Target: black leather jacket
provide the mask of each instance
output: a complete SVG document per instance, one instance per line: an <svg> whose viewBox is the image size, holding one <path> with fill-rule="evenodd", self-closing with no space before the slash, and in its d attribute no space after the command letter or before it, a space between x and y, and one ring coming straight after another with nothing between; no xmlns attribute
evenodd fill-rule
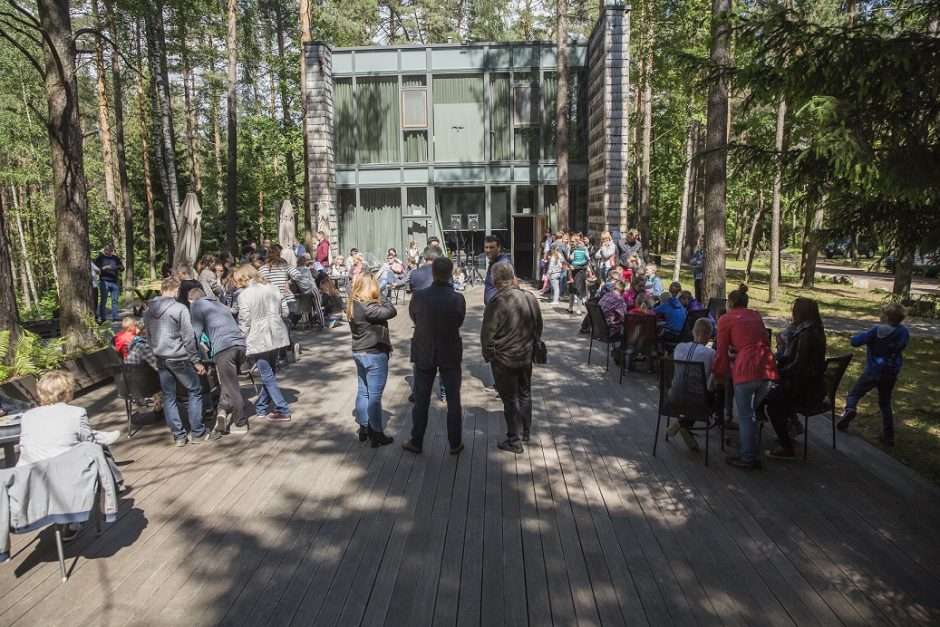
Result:
<svg viewBox="0 0 940 627"><path fill-rule="evenodd" d="M392 348L387 321L398 315L394 305L387 301L383 300L376 302L354 302L353 307L353 318L349 321L352 334L352 352L357 353L392 353Z"/></svg>
<svg viewBox="0 0 940 627"><path fill-rule="evenodd" d="M496 361L505 366L512 368L519 368L532 363L532 353L534 336L542 336L542 318L536 298L522 289L509 287L500 290L486 307L481 328L481 342L483 356L486 362Z"/></svg>

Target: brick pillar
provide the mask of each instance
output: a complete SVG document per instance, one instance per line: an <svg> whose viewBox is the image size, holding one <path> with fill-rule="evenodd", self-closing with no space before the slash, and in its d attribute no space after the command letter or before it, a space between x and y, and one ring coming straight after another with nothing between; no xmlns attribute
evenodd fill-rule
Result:
<svg viewBox="0 0 940 627"><path fill-rule="evenodd" d="M307 210L315 215L315 230L321 230L328 234L334 256L339 254L336 206L333 110L332 52L329 45L321 42L311 42L304 46L306 77L306 112L304 124L308 163L308 196Z"/></svg>
<svg viewBox="0 0 940 627"><path fill-rule="evenodd" d="M628 229L627 214L629 196L628 165L629 131L629 7L621 5L605 6L589 39L589 79L588 230L592 237L605 230L618 229L623 233Z"/></svg>

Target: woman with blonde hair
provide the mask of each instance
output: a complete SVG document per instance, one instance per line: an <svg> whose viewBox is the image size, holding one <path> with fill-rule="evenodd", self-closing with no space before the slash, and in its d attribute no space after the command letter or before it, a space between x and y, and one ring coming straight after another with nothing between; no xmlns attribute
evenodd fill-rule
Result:
<svg viewBox="0 0 940 627"><path fill-rule="evenodd" d="M372 273L364 272L352 285L347 306L347 315L352 335L352 350L357 369L358 385L356 401L356 419L359 425L358 432L360 441L370 440L373 448L390 444L394 439L385 435L382 419L382 395L387 381L389 357L392 349L387 321L397 315L395 307L387 300L381 298L378 283Z"/></svg>
<svg viewBox="0 0 940 627"><path fill-rule="evenodd" d="M242 290L238 297L238 325L246 340L246 357L255 362L262 380L262 388L256 403L257 416L273 421L289 421L291 417L289 407L276 381L277 352L290 344L288 331L281 316L281 297L276 287L272 286L252 265L244 265L234 272L234 284ZM231 428L231 432L245 432L249 427L245 419L240 425L237 421ZM272 403L275 411L269 414L268 409Z"/></svg>

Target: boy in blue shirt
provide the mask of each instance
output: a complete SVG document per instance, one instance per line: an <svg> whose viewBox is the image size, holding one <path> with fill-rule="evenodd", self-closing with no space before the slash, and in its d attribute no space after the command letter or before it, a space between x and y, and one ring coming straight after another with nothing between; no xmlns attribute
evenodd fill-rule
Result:
<svg viewBox="0 0 940 627"><path fill-rule="evenodd" d="M901 324L906 315L906 309L899 303L888 303L882 307L881 322L867 331L854 336L851 340L852 347L867 346L867 359L865 369L854 385L847 397L845 409L836 427L845 432L857 413L857 402L870 390L877 388L879 397L879 405L883 421L883 433L880 440L888 446L894 446L894 429L891 397L898 375L903 363L902 351L906 348L909 340L909 331Z"/></svg>

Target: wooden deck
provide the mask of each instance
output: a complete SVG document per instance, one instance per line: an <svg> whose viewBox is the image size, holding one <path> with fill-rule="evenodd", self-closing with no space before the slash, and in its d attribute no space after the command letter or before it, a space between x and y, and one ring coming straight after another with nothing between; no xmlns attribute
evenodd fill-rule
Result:
<svg viewBox="0 0 940 627"><path fill-rule="evenodd" d="M469 291L463 392L465 450L458 458L447 454L443 404L435 400L423 456L413 456L399 448L410 428L407 375L410 320L403 314L392 325L396 349L385 400L395 445L373 450L355 439L352 415L356 385L346 329L305 334L305 358L281 374L295 413L292 423L254 423L250 437L229 436L210 446L174 448L165 426L152 426L113 447L132 489L123 500L119 520L97 538L87 529L66 550L72 579L59 583L52 529L13 538L13 559L0 566L0 624L230 625L433 625L840 624L940 624L940 491L852 435L840 434L838 451L831 450L823 420L816 419L808 462L766 462L763 472L738 471L724 465L714 432L711 467L677 440L662 444L655 459L651 454L656 408L654 377L635 373L618 386L615 371L586 365L587 337L577 333L577 321L543 303L551 364L536 369L533 441L519 457L495 448L504 431L500 403L480 384L486 370L479 355L480 288ZM119 428L124 415L108 384L81 399L98 428Z"/></svg>

